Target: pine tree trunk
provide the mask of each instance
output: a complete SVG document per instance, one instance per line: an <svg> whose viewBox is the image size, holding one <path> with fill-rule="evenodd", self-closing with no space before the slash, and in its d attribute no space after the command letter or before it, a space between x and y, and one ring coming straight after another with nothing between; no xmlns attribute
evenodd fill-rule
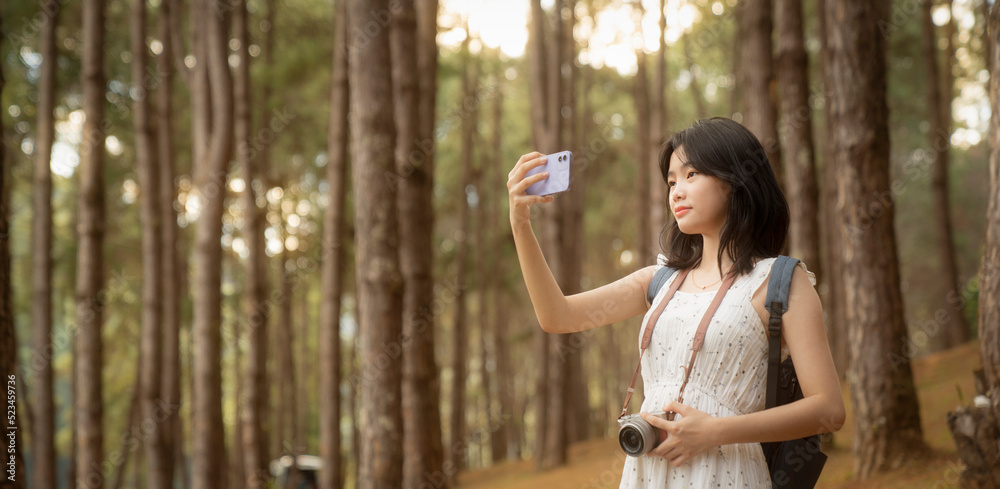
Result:
<svg viewBox="0 0 1000 489"><path fill-rule="evenodd" d="M571 191L564 194L560 200L562 219L563 250L560 254L565 275L563 291L567 294L579 293L584 251L583 218L585 187L584 169L590 164L580 160L587 154L581 147L584 140L581 129L589 120L578 111L577 85L580 77L580 71L575 62L577 55L577 45L573 33L576 22L575 8L576 0L565 0L563 10L565 25L560 43L564 49L562 73L566 73L563 87L560 91L563 99L561 113L572 115L561 119L565 136L564 147L573 150L576 160L571 169ZM591 415L586 373L583 362L584 349L581 347L586 341L579 333L564 335L563 340L569 354L565 362L566 406L565 417L567 446L590 438L589 421Z"/></svg>
<svg viewBox="0 0 1000 489"><path fill-rule="evenodd" d="M789 254L817 270L821 265L819 251L818 189L816 177L808 71L808 61L803 35L802 0L775 0L775 19L777 40L775 61L777 80L781 95L782 141L786 158L785 167L786 173L785 188L788 198L791 217L789 235Z"/></svg>
<svg viewBox="0 0 1000 489"><path fill-rule="evenodd" d="M843 276L840 250L835 244L839 226L835 215L837 166L831 163L831 147L826 140L821 149L823 156L823 183L820 191L824 197L820 202L820 211L824 224L820 228L821 241L827 245L823 247L822 255L823 259L820 290L826 290L822 295L824 307L827 312L827 334L838 375L842 379L846 378L847 368L850 362L847 326L844 319L846 315L843 297ZM829 100L831 92L829 69L828 45L826 31L825 0L817 0L817 15L819 19L820 41L820 55L824 84L824 100ZM830 111L825 111L825 134L831 126Z"/></svg>
<svg viewBox="0 0 1000 489"><path fill-rule="evenodd" d="M404 336L410 340L403 343L403 403L405 456L404 461L404 487L416 487L426 483L425 477L442 471L443 455L439 406L440 388L434 352L434 329L433 230L434 226L433 197L433 136L421 131L421 123L433 128L433 111L428 119L421 111L421 98L430 96L437 89L434 79L427 87L420 85L420 51L428 49L417 36L421 29L436 31L436 15L429 13L419 19L415 0L403 0L397 4L390 29L395 118L397 135L395 154L396 183L398 187L398 210L400 218L400 257L403 276L405 282L402 321ZM434 10L436 14L436 4L420 5Z"/></svg>
<svg viewBox="0 0 1000 489"><path fill-rule="evenodd" d="M990 83L989 88L991 111L991 117L989 131L989 199L986 218L986 232L982 263L979 273L979 321L980 349L989 397L992 401L994 419L1000 420L1000 58L1000 4L995 4L991 7L988 25L990 40Z"/></svg>
<svg viewBox="0 0 1000 489"><path fill-rule="evenodd" d="M133 89L137 95L133 109L133 119L136 141L136 163L140 189L140 220L142 227L142 304L140 348L143 361L138 381L140 386L140 409L143 419L155 421L143 429L145 454L147 463L147 487L154 489L168 489L167 480L170 469L162 449L163 424L159 422L161 418L160 399L161 378L162 308L162 277L161 266L162 254L159 170L157 158L156 136L152 123L152 112L149 102L152 87L147 86L146 0L133 0L131 23L131 65Z"/></svg>
<svg viewBox="0 0 1000 489"><path fill-rule="evenodd" d="M699 118L703 118L707 116L708 112L704 96L698 84L698 77L695 75L696 71L692 53L690 35L685 34L682 39L686 69L691 73L692 78L689 86L691 94L695 107L695 115Z"/></svg>
<svg viewBox="0 0 1000 489"><path fill-rule="evenodd" d="M13 310L12 275L12 263L8 237L10 232L10 188L11 164L7 160L6 138L0 138L0 236L4 237L0 242L0 375L3 375L3 383L6 387L5 393L17 388L18 383L24 381L17 373L17 341ZM13 455L6 453L10 441L7 436L9 426L5 417L3 424L4 430L5 461L9 461L11 455L14 459L14 469L17 474L25 474L22 451L24 432L18 431L14 432L19 439L15 443ZM20 489L26 487L23 476L8 484L11 489ZM5 82L2 65L0 68L0 93L4 89ZM15 410L22 410L26 407L24 402L18 404L15 399ZM0 134L7 134L6 128L0 123ZM3 33L0 29L0 43L3 39Z"/></svg>
<svg viewBox="0 0 1000 489"><path fill-rule="evenodd" d="M838 242L843 258L843 286L851 348L851 364L848 372L854 409L854 467L858 478L864 480L878 472L889 470L924 448L918 403L912 375L905 323L893 224L894 208L889 182L889 152L888 109L886 99L886 40L879 27L889 16L889 1L852 0L826 3L826 12L829 68L827 82L830 88L828 103L831 165L837 165L837 212L840 229Z"/></svg>
<svg viewBox="0 0 1000 489"><path fill-rule="evenodd" d="M568 335L550 335L548 342L547 368L546 409L543 426L546 430L544 450L541 455L543 467L550 468L565 465L567 458L567 417L571 403L567 401L567 392L569 364L565 355ZM563 75L568 71L566 46L563 40L566 32L563 16L566 0L556 0L553 10L553 33L547 44L550 50L547 83L547 134L549 138L547 153L558 151L565 147L564 128L562 110L564 106L563 96L567 88ZM568 251L565 221L572 201L564 195L558 199L542 215L543 248L551 260L554 275L558 283L565 289L567 273L566 263L561 257L563 252Z"/></svg>
<svg viewBox="0 0 1000 489"><path fill-rule="evenodd" d="M296 449L294 441L298 426L297 413L296 385L298 380L295 375L294 362L294 323L292 311L293 297L293 289L298 286L292 273L295 261L287 247L280 256L281 270L281 300L279 308L279 329L277 342L280 392L277 406L279 419L284 420L278 425L284 427L277 432L283 455L296 455Z"/></svg>
<svg viewBox="0 0 1000 489"><path fill-rule="evenodd" d="M476 170L474 179L478 200L473 213L473 220L475 224L473 249L479 251L474 254L474 281L478 299L477 304L478 344L480 355L478 361L480 383L481 401L479 408L480 415L475 417L476 430L483 434L487 439L480 439L483 454L478 461L481 466L488 466L485 460L493 460L493 447L496 433L488 429L494 412L496 412L493 387L495 380L490 373L489 364L495 364L489 351L488 342L489 331L487 326L491 324L489 295L493 292L488 286L486 256L496 257L485 253L487 240L486 235L486 213L484 207L492 196L492 192L485 185L484 173L488 170L488 159L480 158L482 162ZM490 446L490 457L486 458L486 446Z"/></svg>
<svg viewBox="0 0 1000 489"><path fill-rule="evenodd" d="M245 260L245 280L246 288L243 319L235 327L247 331L247 356L242 381L242 395L238 398L239 428L242 449L244 473L241 478L248 489L261 489L269 476L266 454L262 436L266 397L267 327L270 303L267 294L267 266L264 251L264 218L257 202L259 195L257 189L263 189L263 183L259 177L251 118L251 100L250 65L247 4L241 0L233 9L234 36L239 42L239 64L234 73L234 132L237 150L237 163L242 170L245 184L242 201L245 226L244 235L249 257Z"/></svg>
<svg viewBox="0 0 1000 489"><path fill-rule="evenodd" d="M552 151L549 133L550 129L548 122L548 78L553 74L549 71L545 32L546 15L539 0L532 0L531 5L529 65L530 82L529 91L531 101L532 135L533 145L537 151L545 153ZM535 395L535 431L533 452L536 468L543 468L543 454L545 450L546 430L546 423L541 421L547 419L548 405L548 354L550 335L536 327L534 334L534 347L537 373ZM548 244L543 230L540 243L544 253ZM548 214L554 209L550 208L543 211Z"/></svg>
<svg viewBox="0 0 1000 489"><path fill-rule="evenodd" d="M237 400L236 413L237 425L232 431L230 462L229 480L237 487L250 484L248 480L245 459L246 455L243 440L243 431L239 421L242 414L242 405L244 397L244 384L243 380L241 343L243 334L241 326L238 322L231 323L232 331L231 341L234 346L231 378L234 383L235 399Z"/></svg>
<svg viewBox="0 0 1000 489"><path fill-rule="evenodd" d="M500 282L501 272L499 256L503 256L504 234L498 231L501 211L501 194L497 194L493 198L483 201L487 208L485 228L494 232L489 233L485 245L490 251L487 255L493 258L488 276L488 288L494 314L492 320L484 325L489 328L489 340L494 364L497 413L500 417L498 423L490 425L497 429L491 433L491 442L492 463L496 463L508 458L510 442L509 424L513 419L513 399L511 393L513 374L510 370L505 333L503 294ZM496 73L497 87L496 96L493 100L492 146L493 158L492 164L487 165L486 174L486 187L502 180L501 169L504 165L502 139L503 91L501 73Z"/></svg>
<svg viewBox="0 0 1000 489"><path fill-rule="evenodd" d="M468 371L468 356L467 351L469 346L467 325L468 307L468 274L467 269L469 241L471 241L469 208L466 190L472 184L473 172L473 148L478 118L477 106L473 106L461 121L461 171L459 225L456 253L456 306L452 358L451 413L449 423L449 441L446 446L453 448L446 451L447 463L457 471L467 467L468 450L457 450L453 447L470 445L466 436L466 386ZM479 85L478 71L468 51L468 34L460 52L463 59L462 78L463 100L475 100L476 92Z"/></svg>
<svg viewBox="0 0 1000 489"><path fill-rule="evenodd" d="M32 235L33 267L32 353L30 367L32 386L32 460L32 486L41 489L55 489L56 461L54 442L55 431L53 391L52 344L52 197L51 156L54 139L54 123L53 114L56 78L56 44L55 30L61 6L57 0L41 0L42 20L40 38L40 50L42 61L38 83L37 124L36 129Z"/></svg>
<svg viewBox="0 0 1000 489"><path fill-rule="evenodd" d="M939 310L948 312L945 324L937 323L938 317L935 313L933 333L937 333L939 328L945 329L941 339L933 342L936 346L948 348L965 343L969 338L969 328L960 307L953 307L961 304L961 294L963 289L959 283L950 207L948 176L950 139L950 125L946 119L937 60L938 38L932 18L933 1L923 0L921 48L926 69L928 119L929 125L928 136L933 159L931 189L934 202L934 220L938 238L938 254L941 268L939 282L943 286L940 295L944 303ZM944 70L950 72L952 66L946 65Z"/></svg>
<svg viewBox="0 0 1000 489"><path fill-rule="evenodd" d="M330 204L326 210L322 248L322 276L319 327L320 377L320 455L324 469L320 472L319 489L332 489L343 487L341 480L344 471L341 453L341 357L340 322L344 272L345 206L346 198L348 118L348 25L346 0L336 2L334 51L331 85L331 103L327 148L328 158L326 179L330 190Z"/></svg>
<svg viewBox="0 0 1000 489"><path fill-rule="evenodd" d="M260 398L257 404L259 422L261 427L258 433L258 444L262 460L265 465L278 454L281 448L280 443L271 443L270 431L274 426L269 426L266 418L268 414L273 412L269 403L268 393L270 385L267 366L268 349L265 343L257 353L261 358L256 377L259 383L256 388ZM276 12L275 0L265 0L265 14L260 26L264 38L261 60L262 66L270 66L274 65ZM251 161L254 168L254 178L258 183L260 191L265 192L274 185L270 176L271 166L270 150L273 140L256 138L258 151ZM270 288L267 271L271 268L263 235L266 224L266 209L260 209L255 218L259 220L259 225L256 249L250 252L251 257L256 256L258 270L260 270L264 297L268 297ZM270 106L271 96L271 87L267 79L261 80L258 107L261 124L269 123L275 116ZM270 323L271 310L274 305L273 300L268 300L268 306L262 309L268 316L260 319L265 329L256 341L266 343L272 328L268 327ZM265 471L264 476L270 478L270 473ZM255 97L251 89L251 97Z"/></svg>
<svg viewBox="0 0 1000 489"><path fill-rule="evenodd" d="M649 252L644 261L640 265L655 265L656 256L660 250L660 233L666 222L666 186L659 168L659 158L660 148L666 139L667 109L664 92L667 88L665 35L666 31L666 0L659 0L659 37L657 51L654 55L655 64L651 90L649 92L650 97L649 136L647 154L647 169L650 198L648 205L650 209Z"/></svg>
<svg viewBox="0 0 1000 489"><path fill-rule="evenodd" d="M360 417L359 410L360 382L351 382L351 386L348 392L349 397L347 401L347 405L351 422L350 429L350 435L351 443L348 451L350 463L353 469L351 474L356 486L359 479L361 462L360 464L359 457L361 448ZM360 339L357 335L349 344L348 353L346 363L349 367L349 371L352 379L356 378L361 380L361 374L358 369L358 351L360 344ZM341 479L346 480L346 472Z"/></svg>
<svg viewBox="0 0 1000 489"><path fill-rule="evenodd" d="M653 204L651 188L657 181L650 181L649 156L650 152L653 117L662 117L660 113L654 116L650 113L657 112L663 102L650 94L654 91L662 92L662 86L659 91L655 85L650 90L646 66L646 57L643 46L635 49L637 69L633 82L633 100L636 113L636 155L637 169L635 178L638 202L638 235L636 241L636 257L641 265L655 263L656 256L650 240L654 230L651 211ZM642 33L641 19L645 12L641 3L637 1L632 4L633 17L637 32ZM661 125L658 132L662 131L662 118L658 120ZM648 132L642 128L652 128ZM658 181L663 181L661 176Z"/></svg>
<svg viewBox="0 0 1000 489"><path fill-rule="evenodd" d="M742 87L743 125L757 136L764 148L778 181L783 183L783 177L780 146L777 131L776 103L774 89L774 64L772 54L772 0L741 0L739 5L740 31L739 43L740 47L739 67L736 84Z"/></svg>
<svg viewBox="0 0 1000 489"><path fill-rule="evenodd" d="M157 144L159 171L159 208L161 215L161 257L162 295L161 326L163 331L161 395L165 411L163 415L162 444L163 456L168 468L165 475L165 484L169 487L174 487L174 475L179 472L183 475L182 434L179 414L180 400L180 270L177 246L177 213L174 207L177 197L175 182L175 155L173 147L172 87L174 74L171 23L177 16L174 0L162 0L159 14L159 34L163 44L163 51L157 58L157 71L160 77L160 84L157 88Z"/></svg>
<svg viewBox="0 0 1000 489"><path fill-rule="evenodd" d="M361 401L359 406L361 447L357 454L360 463L358 485L360 489L394 489L402 486L403 446L403 426L401 409L402 347L398 342L402 329L402 279L398 254L399 246L395 197L384 177L394 171L395 130L393 120L391 61L389 31L383 30L350 50L351 122L351 139L355 214L359 320L361 335ZM388 0L351 0L349 18L352 29L362 30L370 22L369 11L388 13Z"/></svg>
<svg viewBox="0 0 1000 489"><path fill-rule="evenodd" d="M99 489L104 486L104 476L98 467L103 463L102 346L103 303L100 295L104 284L102 251L105 220L103 165L105 132L104 107L105 76L103 71L104 29L104 0L86 0L83 5L83 30L84 42L82 74L83 103L85 116L79 166L80 190L78 194L77 229L76 316L77 333L75 383L78 388L74 401L77 425L76 468L78 478L74 483L80 488L88 486Z"/></svg>
<svg viewBox="0 0 1000 489"><path fill-rule="evenodd" d="M193 384L193 434L193 458L192 481L194 489L219 489L225 485L225 449L222 410L220 339L221 315L221 224L227 187L226 182L233 141L232 86L227 54L229 36L225 29L226 22L217 14L226 11L227 6L216 0L203 5L201 22L204 47L206 64L210 96L193 94L193 103L206 99L210 100L211 133L197 163L201 170L194 189L203 207L196 224L194 276L194 303L193 340L194 347Z"/></svg>

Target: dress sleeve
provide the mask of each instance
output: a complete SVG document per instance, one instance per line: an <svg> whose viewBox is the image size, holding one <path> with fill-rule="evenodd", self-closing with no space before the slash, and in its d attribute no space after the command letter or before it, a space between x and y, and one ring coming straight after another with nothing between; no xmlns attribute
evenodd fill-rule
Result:
<svg viewBox="0 0 1000 489"><path fill-rule="evenodd" d="M810 282L813 287L816 287L817 283L816 277L814 273L808 270L807 266L800 260L797 265L797 266L801 267L803 271L805 271Z"/></svg>

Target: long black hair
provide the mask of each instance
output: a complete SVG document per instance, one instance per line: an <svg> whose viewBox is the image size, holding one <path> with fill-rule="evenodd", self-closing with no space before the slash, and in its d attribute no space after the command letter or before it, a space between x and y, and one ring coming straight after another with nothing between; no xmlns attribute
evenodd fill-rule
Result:
<svg viewBox="0 0 1000 489"><path fill-rule="evenodd" d="M718 117L698 120L694 125L673 135L661 148L659 166L665 183L671 157L678 148L683 148L687 164L703 174L717 178L728 184L731 190L726 219L721 232L718 259L721 272L723 252L734 262L733 273L742 274L750 272L757 260L779 255L784 245L790 221L788 204L781 190L764 149L757 138L747 129L732 119ZM702 259L703 247L702 235L689 235L681 232L675 219L670 219L660 236L660 244L671 267L682 269L693 267Z"/></svg>

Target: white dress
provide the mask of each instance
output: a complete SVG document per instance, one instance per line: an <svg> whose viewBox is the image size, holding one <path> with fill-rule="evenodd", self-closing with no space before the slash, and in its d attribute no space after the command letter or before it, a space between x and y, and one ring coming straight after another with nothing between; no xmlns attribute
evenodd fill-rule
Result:
<svg viewBox="0 0 1000 489"><path fill-rule="evenodd" d="M774 257L758 261L751 272L737 278L725 296L708 327L703 349L699 352L684 394L684 404L715 417L741 415L762 410L765 406L768 343L765 325L751 303L751 297L769 275ZM636 489L729 488L770 489L771 483L760 443L722 445L701 454L679 467L674 467L658 456L626 457L620 488ZM694 334L716 292L694 293L677 291L659 318L646 351L641 361L644 395L641 411L651 412L676 399L684 375L681 365L688 365ZM670 285L679 274L675 274L661 287L644 319L639 335L640 342L652 312L664 297ZM666 264L666 256L659 254L656 269ZM815 287L815 276L800 264Z"/></svg>

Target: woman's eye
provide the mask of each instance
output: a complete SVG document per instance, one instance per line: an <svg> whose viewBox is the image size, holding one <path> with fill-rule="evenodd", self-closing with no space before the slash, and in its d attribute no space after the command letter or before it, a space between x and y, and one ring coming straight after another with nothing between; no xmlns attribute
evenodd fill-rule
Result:
<svg viewBox="0 0 1000 489"><path fill-rule="evenodd" d="M676 182L672 181L668 181L667 184L668 187L672 187L671 188L675 186Z"/></svg>
<svg viewBox="0 0 1000 489"><path fill-rule="evenodd" d="M690 178L694 175L696 175L699 173L693 171L688 173L688 178Z"/></svg>

